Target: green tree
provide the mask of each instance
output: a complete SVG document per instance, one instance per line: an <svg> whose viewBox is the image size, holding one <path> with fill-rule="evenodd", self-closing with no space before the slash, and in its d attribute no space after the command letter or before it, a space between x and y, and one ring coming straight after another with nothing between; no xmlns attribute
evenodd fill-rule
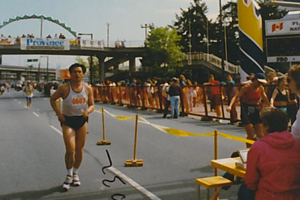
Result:
<svg viewBox="0 0 300 200"><path fill-rule="evenodd" d="M184 55L181 51L182 47L178 44L181 38L177 33L176 30L169 27L162 27L154 28L154 27L150 29L150 33L147 38L146 45L148 50L142 61L143 66L146 67L151 68L151 71L155 73L152 75L163 75L164 71L166 73L174 72L177 67L182 67L182 60Z"/></svg>
<svg viewBox="0 0 300 200"><path fill-rule="evenodd" d="M176 22L174 22L173 26L177 31L178 35L182 36L180 43L184 48L183 51L186 52L201 52L199 51L206 52L206 46L205 39L207 39L207 35L211 35L209 28L211 23L208 19L206 15L208 11L208 8L205 2L202 2L202 0L193 0L193 3L191 3L189 9L185 10L181 8L181 15L176 14ZM207 34L208 29L209 33Z"/></svg>
<svg viewBox="0 0 300 200"><path fill-rule="evenodd" d="M99 63L98 59L94 56L93 56L92 62L93 68L92 66L93 72L93 78L94 82L98 80L99 78ZM76 61L81 64L83 64L90 72L91 67L90 65L91 61L91 57L89 56L85 59L82 57L78 56L77 58L76 56ZM90 74L91 76L91 73Z"/></svg>

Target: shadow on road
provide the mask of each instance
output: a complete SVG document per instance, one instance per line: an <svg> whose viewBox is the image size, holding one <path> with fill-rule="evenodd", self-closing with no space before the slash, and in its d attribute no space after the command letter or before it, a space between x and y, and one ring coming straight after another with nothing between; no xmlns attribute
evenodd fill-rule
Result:
<svg viewBox="0 0 300 200"><path fill-rule="evenodd" d="M44 190L30 191L26 191L14 193L4 195L0 195L0 199L5 200L18 199L22 200L31 199L40 199L45 196L50 195L57 192L63 193L64 191L61 186L61 185L48 189Z"/></svg>

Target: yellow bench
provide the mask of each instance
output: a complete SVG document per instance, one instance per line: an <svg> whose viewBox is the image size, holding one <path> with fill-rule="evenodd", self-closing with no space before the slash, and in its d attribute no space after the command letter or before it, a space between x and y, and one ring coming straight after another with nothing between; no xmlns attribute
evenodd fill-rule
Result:
<svg viewBox="0 0 300 200"><path fill-rule="evenodd" d="M217 193L216 191L215 196L218 196L220 188L224 186L232 185L232 181L221 176L215 176L211 177L201 178L196 179L196 182L198 186L198 200L202 200L200 198L200 186L202 186L206 188L207 190L207 200L209 200L209 189L212 188L217 188Z"/></svg>

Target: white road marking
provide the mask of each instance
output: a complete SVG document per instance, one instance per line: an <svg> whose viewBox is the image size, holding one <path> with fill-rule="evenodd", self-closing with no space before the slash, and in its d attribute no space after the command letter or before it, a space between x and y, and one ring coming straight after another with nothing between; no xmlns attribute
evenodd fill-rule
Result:
<svg viewBox="0 0 300 200"><path fill-rule="evenodd" d="M56 128L54 126L50 125L51 128L55 130L55 131L61 135L62 135L62 132Z"/></svg>
<svg viewBox="0 0 300 200"><path fill-rule="evenodd" d="M108 170L112 172L114 174L118 176L127 183L129 184L137 190L149 198L149 199L154 200L161 200L160 198L156 196L152 193L140 185L132 179L127 176L121 172L117 169L113 167L109 167ZM62 132L51 125L50 127L56 131L58 133L62 135ZM101 112L97 110L93 110L99 113L101 113Z"/></svg>
<svg viewBox="0 0 300 200"><path fill-rule="evenodd" d="M121 178L123 180L142 193L150 199L153 200L162 200L156 196L152 193L147 190L143 187L127 176L115 168L113 167L108 168L109 172L110 171Z"/></svg>
<svg viewBox="0 0 300 200"><path fill-rule="evenodd" d="M33 112L33 114L38 117L40 116L37 114L38 113Z"/></svg>

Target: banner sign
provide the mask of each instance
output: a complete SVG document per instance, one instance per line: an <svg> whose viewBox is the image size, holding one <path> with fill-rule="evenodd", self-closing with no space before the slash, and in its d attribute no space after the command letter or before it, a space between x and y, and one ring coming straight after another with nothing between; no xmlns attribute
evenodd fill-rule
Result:
<svg viewBox="0 0 300 200"><path fill-rule="evenodd" d="M21 50L70 50L70 44L69 40L65 39L60 39L42 38L21 38Z"/></svg>
<svg viewBox="0 0 300 200"><path fill-rule="evenodd" d="M71 77L68 69L60 69L59 71L60 75L59 76L60 80L67 80L71 79Z"/></svg>
<svg viewBox="0 0 300 200"><path fill-rule="evenodd" d="M265 23L266 36L283 35L300 34L300 19L295 19L293 20L267 20Z"/></svg>
<svg viewBox="0 0 300 200"><path fill-rule="evenodd" d="M103 44L102 41L98 40L84 40L80 39L80 48L84 49L85 48L94 48L101 49L103 48Z"/></svg>

